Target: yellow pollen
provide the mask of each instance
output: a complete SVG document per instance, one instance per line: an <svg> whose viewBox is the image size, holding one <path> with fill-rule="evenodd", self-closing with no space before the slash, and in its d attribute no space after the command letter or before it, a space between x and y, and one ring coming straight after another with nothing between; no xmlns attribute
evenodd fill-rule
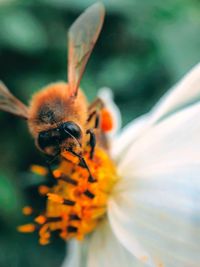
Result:
<svg viewBox="0 0 200 267"><path fill-rule="evenodd" d="M40 186L39 189L40 194L46 194L47 198L46 211L34 219L39 230L39 240L40 244L45 245L49 243L51 232L55 231L59 231L59 235L62 239L67 240L71 238L75 238L81 240L88 234L92 232L105 215L107 207L107 202L113 186L118 178L115 167L112 161L105 151L96 145L94 154L92 160L90 157L90 151L86 149L83 155L89 169L89 171L78 158L68 152L61 153L61 161L57 169L53 171L53 175L56 179L56 185L50 188L44 186ZM34 231L36 226L33 223L28 226L20 226L19 229L24 232L28 232Z"/></svg>

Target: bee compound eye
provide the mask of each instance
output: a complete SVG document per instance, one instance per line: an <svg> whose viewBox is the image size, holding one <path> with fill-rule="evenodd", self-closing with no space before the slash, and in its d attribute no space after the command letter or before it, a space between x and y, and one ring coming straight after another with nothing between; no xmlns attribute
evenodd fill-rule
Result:
<svg viewBox="0 0 200 267"><path fill-rule="evenodd" d="M42 132L40 132L38 138L38 144L41 149L43 149L49 145L49 139L50 137L48 132L46 131Z"/></svg>
<svg viewBox="0 0 200 267"><path fill-rule="evenodd" d="M71 136L69 135L71 135L77 139L80 139L82 135L80 127L75 123L73 122L66 122L62 124L62 127L65 134L69 137Z"/></svg>
<svg viewBox="0 0 200 267"><path fill-rule="evenodd" d="M50 146L54 146L57 145L58 141L58 136L54 133L55 131L50 130L48 131L44 131L39 133L38 140L38 144L39 146L42 150Z"/></svg>

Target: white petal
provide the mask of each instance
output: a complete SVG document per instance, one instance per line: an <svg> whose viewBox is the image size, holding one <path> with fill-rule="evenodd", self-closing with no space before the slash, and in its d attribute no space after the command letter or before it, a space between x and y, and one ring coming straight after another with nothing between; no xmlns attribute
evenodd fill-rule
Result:
<svg viewBox="0 0 200 267"><path fill-rule="evenodd" d="M130 253L120 244L118 240L112 232L111 228L110 228L109 224L104 222L105 223L100 224L92 236L90 241L89 250L88 263L87 267L145 267L146 265L136 260L136 258Z"/></svg>
<svg viewBox="0 0 200 267"><path fill-rule="evenodd" d="M74 239L71 239L67 244L67 255L64 260L61 267L85 267L86 265L86 259L87 255L85 247L86 249L87 245L87 240L83 241L78 241Z"/></svg>
<svg viewBox="0 0 200 267"><path fill-rule="evenodd" d="M200 267L200 159L200 104L196 104L181 111L159 123L152 128L132 145L119 166L120 175L126 178L121 180L115 188L109 204L109 216L113 229L122 228L124 232L123 236L118 235L118 237L128 249L128 240L137 238L142 246L150 253L154 260L166 267Z"/></svg>
<svg viewBox="0 0 200 267"><path fill-rule="evenodd" d="M102 87L104 88L100 88L98 93L98 97L102 99L106 106L106 107L111 113L114 125L113 129L109 132L107 134L109 138L111 138L116 135L116 134L119 130L121 127L121 114L119 109L115 103L113 99L113 94L111 89L106 87Z"/></svg>
<svg viewBox="0 0 200 267"><path fill-rule="evenodd" d="M164 95L155 107L151 111L148 115L142 116L138 119L135 120L127 126L122 131L119 135L115 137L115 139L112 143L112 153L113 157L118 161L121 156L121 154L125 152L129 145L136 141L136 139L140 137L147 132L149 128L160 122L164 118L171 115L175 112L200 101L200 64L198 64L176 85Z"/></svg>
<svg viewBox="0 0 200 267"><path fill-rule="evenodd" d="M155 123L161 120L165 117L168 116L178 110L182 109L182 108L198 102L200 101L200 63L199 63L189 72L185 75L186 76L168 92L164 95L152 111L152 114L151 123Z"/></svg>
<svg viewBox="0 0 200 267"><path fill-rule="evenodd" d="M149 117L148 115L144 115L134 120L121 130L120 134L116 135L111 144L111 154L113 158L114 158L116 162L120 160L126 152L127 149L129 149L129 146L134 143L136 139L140 136L140 134L142 131L147 125Z"/></svg>
<svg viewBox="0 0 200 267"><path fill-rule="evenodd" d="M123 234L121 237L119 231L115 232L121 242L130 250L128 241L136 238L140 243L150 254L154 260L166 267L196 267L200 266L200 256L199 252L200 248L200 216L199 197L200 189L196 190L194 185L187 189L187 183L184 184L184 180L174 183L173 178L181 180L184 173L178 172L172 175L170 173L161 179L157 177L149 180L142 178L134 184L127 182L127 186L117 194L110 204L110 219L113 229L123 228ZM193 174L193 179L198 178L200 169L199 167L197 175Z"/></svg>
<svg viewBox="0 0 200 267"><path fill-rule="evenodd" d="M121 176L126 170L126 176L130 174L139 175L145 173L145 175L163 166L179 165L183 166L184 164L193 163L200 163L200 104L196 104L177 113L150 129L139 139L131 145L118 166Z"/></svg>

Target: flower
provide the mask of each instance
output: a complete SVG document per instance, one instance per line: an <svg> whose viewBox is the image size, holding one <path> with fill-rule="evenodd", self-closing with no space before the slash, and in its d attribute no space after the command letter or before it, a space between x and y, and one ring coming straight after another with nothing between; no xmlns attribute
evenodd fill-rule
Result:
<svg viewBox="0 0 200 267"><path fill-rule="evenodd" d="M200 261L200 129L200 65L196 65L174 88L169 91L149 113L135 120L126 127L111 140L111 155L117 167L118 174L120 178L114 185L107 201L106 216L82 242L71 238L68 244L67 256L63 263L62 267L137 267L147 266L168 267L200 267Z"/></svg>

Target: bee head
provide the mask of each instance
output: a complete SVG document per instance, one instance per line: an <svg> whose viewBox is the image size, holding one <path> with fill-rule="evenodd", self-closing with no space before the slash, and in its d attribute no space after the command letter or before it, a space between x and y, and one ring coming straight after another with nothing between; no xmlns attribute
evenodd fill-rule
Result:
<svg viewBox="0 0 200 267"><path fill-rule="evenodd" d="M35 140L36 146L42 151L47 154L52 154L61 147L64 148L65 145L72 146L76 145L81 144L82 134L84 130L84 126L87 119L87 103L83 94L80 90L76 98L71 98L68 93L68 84L63 82L51 84L38 92L34 95L31 101L29 111L29 118L28 123L29 129L31 133Z"/></svg>
<svg viewBox="0 0 200 267"><path fill-rule="evenodd" d="M58 127L48 130L40 132L36 141L36 144L38 148L46 154L53 155L57 153L62 150L68 149L72 149L74 145L75 146L81 146L82 137L82 133L81 128L75 123L70 121L66 121L68 122L61 123Z"/></svg>

